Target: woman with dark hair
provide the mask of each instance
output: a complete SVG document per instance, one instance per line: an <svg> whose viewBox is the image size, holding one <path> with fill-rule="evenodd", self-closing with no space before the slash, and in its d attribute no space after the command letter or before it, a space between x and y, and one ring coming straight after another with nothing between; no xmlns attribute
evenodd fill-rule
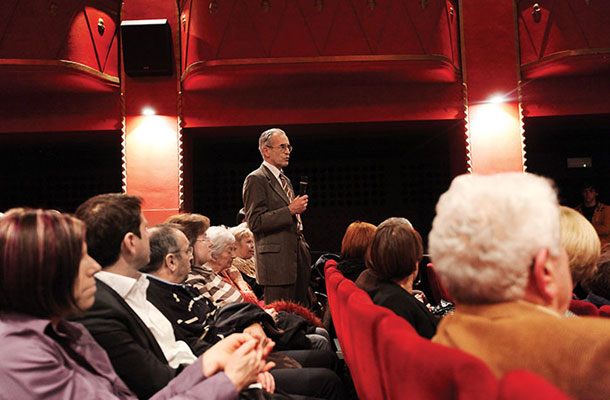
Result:
<svg viewBox="0 0 610 400"><path fill-rule="evenodd" d="M377 287L368 292L375 304L388 308L411 324L421 337L430 338L435 334L438 320L427 308L423 303L416 299L413 293L413 284L418 272L418 266L423 254L423 246L421 237L417 231L402 224L387 224L377 229L371 246L368 266L376 275L379 279Z"/></svg>
<svg viewBox="0 0 610 400"><path fill-rule="evenodd" d="M341 258L337 265L337 269L347 278L355 282L361 272L366 269L365 258L367 251L373 239L376 229L375 225L365 222L357 221L350 224L347 229L342 240L341 249Z"/></svg>
<svg viewBox="0 0 610 400"><path fill-rule="evenodd" d="M2 355L0 366L0 388L12 398L26 399L84 399L93 398L116 399L136 399L114 370L107 355L82 325L66 321L66 317L93 306L96 290L94 275L101 267L87 252L84 224L79 220L53 211L13 209L0 218L0 351ZM262 349L255 347L257 342L244 335L232 335L211 348L197 362L186 368L163 389L152 397L157 399L182 398L190 395L201 398L236 399L240 390L256 380L258 373L273 366L265 363Z"/></svg>

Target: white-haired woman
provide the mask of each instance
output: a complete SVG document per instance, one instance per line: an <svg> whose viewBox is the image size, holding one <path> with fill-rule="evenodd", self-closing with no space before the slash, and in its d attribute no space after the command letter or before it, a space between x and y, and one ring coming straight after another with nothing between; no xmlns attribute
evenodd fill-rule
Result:
<svg viewBox="0 0 610 400"><path fill-rule="evenodd" d="M256 304L260 303L256 296L237 268L232 267L232 263L236 257L237 246L235 237L227 227L221 225L211 227L206 231L207 237L214 243L211 247L211 259L205 265L229 284L239 291L244 301Z"/></svg>

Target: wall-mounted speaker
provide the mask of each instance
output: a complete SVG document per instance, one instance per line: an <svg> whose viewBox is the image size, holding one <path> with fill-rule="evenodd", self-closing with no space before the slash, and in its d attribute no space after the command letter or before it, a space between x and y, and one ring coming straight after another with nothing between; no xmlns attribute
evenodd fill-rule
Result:
<svg viewBox="0 0 610 400"><path fill-rule="evenodd" d="M124 64L126 74L131 77L154 76L167 76L172 75L173 71L174 57L172 42L171 29L167 19L154 19L150 20L129 20L121 22L121 28L122 44Z"/></svg>

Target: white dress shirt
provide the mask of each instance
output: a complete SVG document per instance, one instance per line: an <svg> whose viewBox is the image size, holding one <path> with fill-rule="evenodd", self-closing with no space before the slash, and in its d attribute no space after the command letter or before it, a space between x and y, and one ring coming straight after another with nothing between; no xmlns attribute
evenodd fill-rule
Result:
<svg viewBox="0 0 610 400"><path fill-rule="evenodd" d="M171 322L151 303L146 298L146 293L149 283L146 277L141 274L137 280L133 278L105 271L99 271L95 276L118 293L134 311L144 323L154 336L164 354L165 357L172 368L177 368L182 364L192 364L197 358L185 342L176 340Z"/></svg>

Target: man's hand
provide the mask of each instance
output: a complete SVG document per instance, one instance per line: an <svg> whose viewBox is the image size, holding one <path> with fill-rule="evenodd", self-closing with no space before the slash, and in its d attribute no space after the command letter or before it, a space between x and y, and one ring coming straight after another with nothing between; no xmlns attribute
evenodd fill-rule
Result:
<svg viewBox="0 0 610 400"><path fill-rule="evenodd" d="M239 347L231 356L227 362L224 371L225 373L239 391L240 391L258 379L259 373L264 372L266 363L262 355L262 349L257 340L251 339Z"/></svg>
<svg viewBox="0 0 610 400"><path fill-rule="evenodd" d="M265 345L250 336L243 334L233 334L217 343L205 352L203 356L202 367L204 376L208 377L223 369L227 376L239 391L257 380L260 374L268 371L276 365L272 362L266 362L265 359L274 345L273 341L268 340ZM263 385L270 385L268 377L264 377Z"/></svg>
<svg viewBox="0 0 610 400"><path fill-rule="evenodd" d="M289 208L290 212L292 215L299 214L303 213L306 210L308 202L308 195L304 195L302 196L298 196L290 203Z"/></svg>

